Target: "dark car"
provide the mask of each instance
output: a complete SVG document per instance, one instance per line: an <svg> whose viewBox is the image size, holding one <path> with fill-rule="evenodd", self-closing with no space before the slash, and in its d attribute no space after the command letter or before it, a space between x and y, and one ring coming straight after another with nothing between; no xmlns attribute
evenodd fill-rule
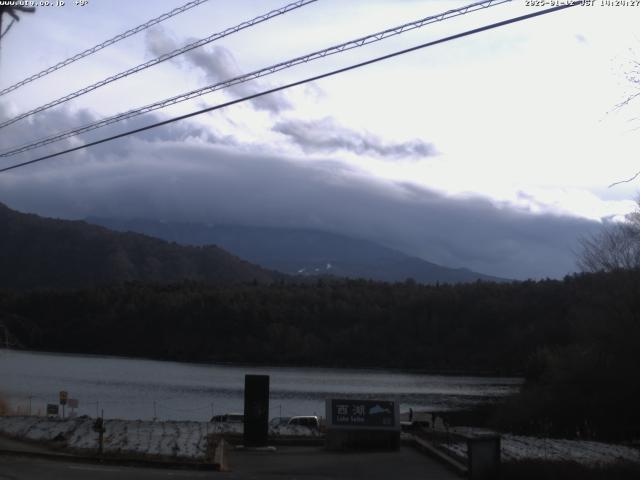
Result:
<svg viewBox="0 0 640 480"><path fill-rule="evenodd" d="M210 421L216 423L244 423L244 415L236 413L230 413L228 414L216 415L212 417Z"/></svg>

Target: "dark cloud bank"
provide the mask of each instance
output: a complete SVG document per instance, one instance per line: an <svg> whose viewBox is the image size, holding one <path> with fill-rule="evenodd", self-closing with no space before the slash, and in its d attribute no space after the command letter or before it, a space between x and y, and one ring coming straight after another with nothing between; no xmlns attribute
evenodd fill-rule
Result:
<svg viewBox="0 0 640 480"><path fill-rule="evenodd" d="M575 270L574 250L579 236L598 228L596 223L570 217L531 214L504 206L496 206L484 198L450 198L414 185L377 181L336 161L313 162L279 158L239 148L232 138L222 138L186 123L156 129L137 137L118 141L0 175L0 201L18 210L65 218L83 218L89 216L157 219L217 223L315 228L373 240L446 266L464 267L492 275L514 278L558 277ZM83 123L63 110L42 115L30 125L41 134L54 121L56 129ZM27 140L26 133L32 129L14 129L14 135L0 137L0 150ZM99 130L102 136L157 119L152 116Z"/></svg>
<svg viewBox="0 0 640 480"><path fill-rule="evenodd" d="M437 155L435 147L431 144L417 140L401 143L385 143L378 137L369 133L359 133L339 125L331 118L327 117L322 119L306 121L292 120L279 121L274 125L273 130L283 134L296 144L301 147L304 152L309 153L321 152L326 153L333 153L340 150L353 152L357 154L374 155L381 157L392 159L399 157L425 157Z"/></svg>

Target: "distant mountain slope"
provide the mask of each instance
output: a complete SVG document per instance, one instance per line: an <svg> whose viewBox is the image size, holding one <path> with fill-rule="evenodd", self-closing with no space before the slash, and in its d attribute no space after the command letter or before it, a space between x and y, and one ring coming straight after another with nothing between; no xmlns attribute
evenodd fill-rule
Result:
<svg viewBox="0 0 640 480"><path fill-rule="evenodd" d="M266 282L282 276L278 273L271 272L242 260L215 246L199 247L177 245L136 233L113 232L105 228L80 221L57 220L17 212L0 203L0 288L67 287L86 287L128 281L149 281L166 283L189 279L213 283L230 283L256 280Z"/></svg>
<svg viewBox="0 0 640 480"><path fill-rule="evenodd" d="M186 245L199 245L216 244L238 256L261 266L288 274L309 275L329 274L337 276L385 281L403 281L410 278L422 283L448 283L471 282L478 280L501 281L505 279L488 276L466 269L454 269L441 266L380 245L373 242L325 232L310 230L241 226L216 226L188 223L174 223L144 220L124 220L97 218L89 218L88 222L102 225L114 230L138 232Z"/></svg>

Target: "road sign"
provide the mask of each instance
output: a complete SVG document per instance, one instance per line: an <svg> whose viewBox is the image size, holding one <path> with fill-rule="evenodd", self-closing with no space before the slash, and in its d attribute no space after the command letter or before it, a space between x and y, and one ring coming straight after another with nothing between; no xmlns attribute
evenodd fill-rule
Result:
<svg viewBox="0 0 640 480"><path fill-rule="evenodd" d="M79 400L78 399L70 398L67 401L68 406L73 409L78 408L79 404Z"/></svg>
<svg viewBox="0 0 640 480"><path fill-rule="evenodd" d="M66 391L60 391L59 394L59 401L60 405L66 405L68 397L68 392Z"/></svg>
<svg viewBox="0 0 640 480"><path fill-rule="evenodd" d="M58 415L59 408L58 405L54 404L47 404L47 415Z"/></svg>
<svg viewBox="0 0 640 480"><path fill-rule="evenodd" d="M326 416L329 428L365 429L386 430L400 430L399 417L399 405L396 401L380 400L338 399L328 399Z"/></svg>
<svg viewBox="0 0 640 480"><path fill-rule="evenodd" d="M386 449L395 450L399 448L400 437L399 405L398 401L361 399L326 399L326 426L325 447L329 450L365 450Z"/></svg>

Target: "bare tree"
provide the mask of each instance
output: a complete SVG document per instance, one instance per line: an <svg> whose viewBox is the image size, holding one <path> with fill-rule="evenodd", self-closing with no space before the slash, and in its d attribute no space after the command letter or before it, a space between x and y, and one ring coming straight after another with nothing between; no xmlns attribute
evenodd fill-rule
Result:
<svg viewBox="0 0 640 480"><path fill-rule="evenodd" d="M637 101L640 96L640 61L634 60L630 62L630 67L625 73L626 80L631 88L631 92L627 94L625 98L614 107L614 111L629 107L632 102ZM626 179L615 181L608 186L608 189L621 184L629 183L640 177L640 171L638 171L633 175ZM636 121L640 118L636 117L631 119L631 121ZM631 52L635 55L635 50L631 49Z"/></svg>
<svg viewBox="0 0 640 480"><path fill-rule="evenodd" d="M13 25L13 23L20 20L17 12L26 13L31 13L35 12L35 7L17 6L0 6L0 40L6 34ZM3 32L2 27L2 18L4 13L6 13L13 18L11 22Z"/></svg>
<svg viewBox="0 0 640 480"><path fill-rule="evenodd" d="M640 269L640 196L637 201L637 207L636 211L626 216L626 222L609 225L601 233L581 238L580 242L582 249L578 259L578 266L584 271L610 271L624 269ZM630 70L626 71L626 78L633 90L623 101L616 105L615 109L626 107L632 102L640 98L640 62L632 61ZM629 178L611 183L608 188L634 181L640 176L640 170Z"/></svg>
<svg viewBox="0 0 640 480"><path fill-rule="evenodd" d="M635 269L640 268L640 199L638 199L638 210L626 216L626 222L609 225L600 233L582 238L580 242L582 250L578 259L578 265L584 271L611 271L625 269Z"/></svg>

